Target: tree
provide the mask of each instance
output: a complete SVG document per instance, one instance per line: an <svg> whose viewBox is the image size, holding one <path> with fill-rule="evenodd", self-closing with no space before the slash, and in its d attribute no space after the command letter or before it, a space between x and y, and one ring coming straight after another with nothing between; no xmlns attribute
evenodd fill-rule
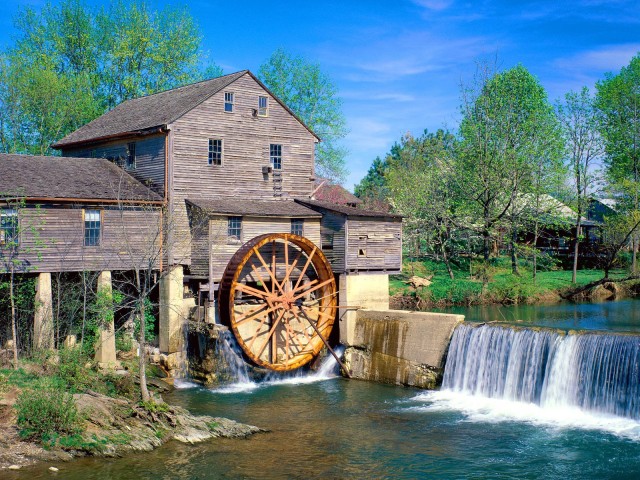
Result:
<svg viewBox="0 0 640 480"><path fill-rule="evenodd" d="M388 156L384 160L377 156L373 162L364 178L354 187L354 194L358 197L363 200L364 205L370 208L376 209L375 207L388 204L389 191L388 190L386 178L389 168Z"/></svg>
<svg viewBox="0 0 640 480"><path fill-rule="evenodd" d="M596 105L600 113L600 134L604 140L606 172L613 191L621 200L619 207L634 216L640 215L640 53L632 58L629 65L622 68L618 75L607 74L604 80L597 82ZM632 253L632 274L637 273L638 236L634 233L631 237Z"/></svg>
<svg viewBox="0 0 640 480"><path fill-rule="evenodd" d="M521 219L513 210L515 200L530 187L532 176L532 160L554 155L549 149L552 144L540 132L554 133L556 121L544 90L537 80L521 65L496 74L488 64L478 67L474 83L462 90L462 111L463 117L460 128L460 142L457 154L456 179L467 200L468 214L472 227L478 230L483 239L483 258L489 260L491 243L496 227L509 219L510 246L516 272L515 253L515 243Z"/></svg>
<svg viewBox="0 0 640 480"><path fill-rule="evenodd" d="M589 206L589 200L594 179L593 165L600 159L603 152L601 138L597 130L597 117L594 100L585 86L580 92L570 92L565 95L564 102L556 105L557 114L562 127L567 163L572 175L573 205L576 212L576 218L575 222L576 236L574 241L572 283L576 283L577 275L582 219Z"/></svg>
<svg viewBox="0 0 640 480"><path fill-rule="evenodd" d="M5 152L51 154L50 144L102 114L122 101L178 86L222 73L215 65L208 65L200 47L201 35L198 27L186 8L178 9L167 7L158 11L152 10L144 0L125 1L119 0L100 10L90 7L81 0L64 0L58 4L47 4L39 11L29 8L22 9L14 21L19 34L14 44L3 53L0 74L0 147Z"/></svg>
<svg viewBox="0 0 640 480"><path fill-rule="evenodd" d="M439 129L434 135L425 131L421 137L415 138L409 135L403 137L400 144L394 147L395 155L390 157L386 178L387 187L397 211L405 216L406 237L412 238L418 246L423 245L432 252L436 259L442 259L452 280L454 275L451 265L451 254L454 235L457 196L450 166L456 140L452 134Z"/></svg>
<svg viewBox="0 0 640 480"><path fill-rule="evenodd" d="M320 65L312 63L299 56L294 56L282 49L278 49L271 56L258 70L258 75L268 88L294 112L307 126L319 136L322 141L316 147L316 170L319 176L329 179L337 183L343 182L347 173L345 162L346 150L338 145L339 141L347 135L346 122L342 109L342 103L338 95L338 90L331 78L321 70Z"/></svg>

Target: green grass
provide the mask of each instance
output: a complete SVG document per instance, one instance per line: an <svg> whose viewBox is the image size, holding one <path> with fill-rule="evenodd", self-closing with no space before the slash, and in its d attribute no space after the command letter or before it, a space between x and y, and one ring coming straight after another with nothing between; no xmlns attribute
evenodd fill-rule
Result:
<svg viewBox="0 0 640 480"><path fill-rule="evenodd" d="M538 271L534 280L531 269L524 263L520 265L520 275L512 275L509 258L501 258L492 261L486 268L480 263L473 263L470 269L468 264L454 270L455 280L451 280L443 264L429 261L413 262L405 262L402 275L395 276L390 279L390 295L400 294L418 298L422 304L443 306L448 305L464 305L498 303L504 304L533 302L550 293L559 293L573 287L580 286L599 280L604 276L602 270L578 270L576 285L571 283L572 272L561 270ZM433 275L431 286L415 289L406 283L413 274L423 278ZM622 271L611 274L611 278L623 278L627 274ZM483 272L489 279L485 290L481 279ZM472 278L470 272L475 273Z"/></svg>

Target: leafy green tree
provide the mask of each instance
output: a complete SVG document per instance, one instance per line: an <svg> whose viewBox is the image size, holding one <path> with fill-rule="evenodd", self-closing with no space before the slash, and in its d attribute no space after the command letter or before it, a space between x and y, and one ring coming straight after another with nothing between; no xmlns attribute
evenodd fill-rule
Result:
<svg viewBox="0 0 640 480"><path fill-rule="evenodd" d="M389 195L386 178L389 168L388 156L383 159L376 157L369 168L367 173L363 179L354 187L354 194L358 197L363 200L365 206L370 207L375 207L380 204L387 204Z"/></svg>
<svg viewBox="0 0 640 480"><path fill-rule="evenodd" d="M576 212L576 218L575 222L576 236L574 243L572 283L576 283L577 275L582 219L588 209L591 192L595 178L594 171L595 164L600 160L603 151L601 138L597 129L597 115L594 100L585 86L580 92L570 92L565 95L564 102L556 105L557 114L561 124L565 147L565 155L572 178L572 189L573 205Z"/></svg>
<svg viewBox="0 0 640 480"><path fill-rule="evenodd" d="M318 174L337 183L343 182L347 173L345 162L346 150L337 144L347 133L346 122L342 109L342 103L338 95L338 90L331 78L321 70L320 65L312 63L299 56L294 56L282 49L277 49L259 69L258 75L268 88L293 111L304 123L323 140L316 147L316 169Z"/></svg>
<svg viewBox="0 0 640 480"><path fill-rule="evenodd" d="M454 173L450 168L456 140L452 134L439 129L434 135L425 131L423 135L417 138L407 135L402 138L400 145L396 146L385 177L388 189L396 210L405 216L405 237L414 242L418 251L422 245L436 260L441 260L445 265L451 280L455 277L451 265L451 254L454 246L456 225L455 221L457 198L453 177Z"/></svg>
<svg viewBox="0 0 640 480"><path fill-rule="evenodd" d="M462 109L463 117L460 128L460 145L457 155L456 178L467 201L468 215L473 227L478 230L483 239L483 258L489 260L492 240L496 233L496 228L507 223L515 273L517 264L515 257L515 243L522 219L514 210L515 200L530 189L532 177L532 160L552 155L548 148L550 144L541 132L555 134L555 118L544 89L525 67L520 65L508 70L496 73L488 65L479 67L474 83L462 91Z"/></svg>
<svg viewBox="0 0 640 480"><path fill-rule="evenodd" d="M29 8L22 9L14 20L18 33L15 43L4 52L0 66L0 147L3 151L40 154L51 153L50 144L105 112L122 101L221 74L216 65L208 65L200 47L201 35L198 27L186 8L154 10L143 0L128 2L117 0L108 7L99 10L79 0L63 0L57 4L48 3L40 10Z"/></svg>
<svg viewBox="0 0 640 480"><path fill-rule="evenodd" d="M629 65L622 68L617 75L607 74L604 80L597 82L596 105L600 113L600 133L604 141L606 157L605 162L608 179L614 192L621 200L619 207L634 217L640 217L640 53L632 58ZM631 237L632 249L632 274L637 272L638 235L634 233Z"/></svg>

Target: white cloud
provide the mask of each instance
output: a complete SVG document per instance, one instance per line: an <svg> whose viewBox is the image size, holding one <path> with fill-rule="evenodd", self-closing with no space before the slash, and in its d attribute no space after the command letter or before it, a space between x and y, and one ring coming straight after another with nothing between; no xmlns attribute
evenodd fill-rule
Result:
<svg viewBox="0 0 640 480"><path fill-rule="evenodd" d="M566 70L583 72L595 70L601 72L612 71L616 71L629 63L632 57L640 52L640 42L633 44L610 45L579 53L570 57L557 59L554 64L558 67Z"/></svg>

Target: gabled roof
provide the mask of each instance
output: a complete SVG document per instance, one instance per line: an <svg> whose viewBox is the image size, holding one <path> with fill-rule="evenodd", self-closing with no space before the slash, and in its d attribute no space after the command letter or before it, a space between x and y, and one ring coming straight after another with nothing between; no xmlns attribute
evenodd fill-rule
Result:
<svg viewBox="0 0 640 480"><path fill-rule="evenodd" d="M327 210L350 217L377 218L387 218L400 221L403 216L395 214L374 211L333 203L314 200L300 199L296 199L296 202L313 209L322 209Z"/></svg>
<svg viewBox="0 0 640 480"><path fill-rule="evenodd" d="M106 113L78 129L52 145L53 148L59 149L85 143L126 136L149 133L172 123L209 98L222 90L246 74L250 75L253 79L293 116L315 137L319 140L318 136L297 117L294 113L248 70L243 71L179 87L154 94L125 101Z"/></svg>
<svg viewBox="0 0 640 480"><path fill-rule="evenodd" d="M130 203L162 203L162 198L123 170L106 159L22 155L14 154L0 154L0 195L20 197L27 200L75 202L80 200L113 203L119 201Z"/></svg>
<svg viewBox="0 0 640 480"><path fill-rule="evenodd" d="M307 217L321 217L321 215L315 211L297 203L291 200L250 200L238 198L217 198L213 199L186 199L188 203L197 207L210 214L217 214L243 216L300 218Z"/></svg>

